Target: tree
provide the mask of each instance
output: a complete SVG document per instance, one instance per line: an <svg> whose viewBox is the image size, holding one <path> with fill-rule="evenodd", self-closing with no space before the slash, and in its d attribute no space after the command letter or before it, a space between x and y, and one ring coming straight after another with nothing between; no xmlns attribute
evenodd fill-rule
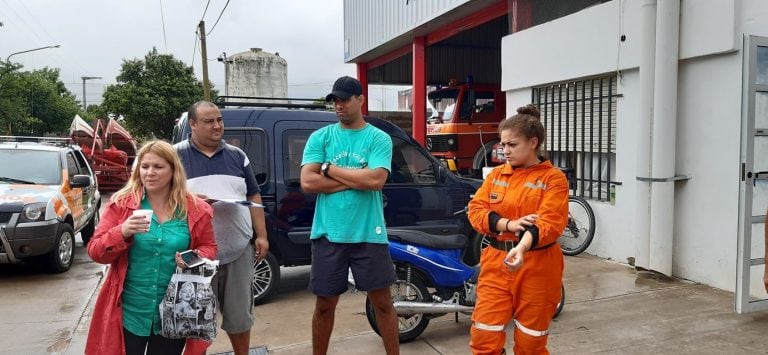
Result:
<svg viewBox="0 0 768 355"><path fill-rule="evenodd" d="M74 95L66 89L63 83L59 79L59 70L48 68L31 71L20 71L21 65L6 63L0 71L0 125L0 129L10 135L45 135L49 134L64 135L75 114L79 111L79 105Z"/></svg>
<svg viewBox="0 0 768 355"><path fill-rule="evenodd" d="M324 96L312 101L312 104L316 105L320 105L325 106L327 111L334 111L334 110L331 103L330 103L325 100L325 96Z"/></svg>
<svg viewBox="0 0 768 355"><path fill-rule="evenodd" d="M103 95L102 109L117 116L122 115L125 119L126 126L132 134L138 137L151 137L170 138L176 119L193 103L203 98L203 84L195 78L193 69L171 55L158 53L155 47L142 60L136 59L123 61L120 74L116 77L118 84L108 86ZM216 95L212 90L212 97Z"/></svg>

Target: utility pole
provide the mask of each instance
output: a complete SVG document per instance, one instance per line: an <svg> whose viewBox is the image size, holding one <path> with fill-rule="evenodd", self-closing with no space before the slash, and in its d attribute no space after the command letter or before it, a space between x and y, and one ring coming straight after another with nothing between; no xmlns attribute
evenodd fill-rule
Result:
<svg viewBox="0 0 768 355"><path fill-rule="evenodd" d="M199 29L201 44L201 50L203 77L204 100L210 101L210 88L208 75L207 56L205 27L205 23L201 20L199 24Z"/></svg>
<svg viewBox="0 0 768 355"><path fill-rule="evenodd" d="M86 96L86 80L97 79L102 79L102 77L86 76L82 76L81 78L83 82L82 86L83 92L83 111L85 112L87 111Z"/></svg>

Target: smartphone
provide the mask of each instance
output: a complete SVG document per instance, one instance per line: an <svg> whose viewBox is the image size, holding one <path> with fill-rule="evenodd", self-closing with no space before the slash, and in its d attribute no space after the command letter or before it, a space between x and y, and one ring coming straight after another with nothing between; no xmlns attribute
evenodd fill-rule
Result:
<svg viewBox="0 0 768 355"><path fill-rule="evenodd" d="M189 268L196 267L201 265L205 263L205 261L200 257L192 250L186 250L188 251L181 252L180 255L182 259L187 266Z"/></svg>

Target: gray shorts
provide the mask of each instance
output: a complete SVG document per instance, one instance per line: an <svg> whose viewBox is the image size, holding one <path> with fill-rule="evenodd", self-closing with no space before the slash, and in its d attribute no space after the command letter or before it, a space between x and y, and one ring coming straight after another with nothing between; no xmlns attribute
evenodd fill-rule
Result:
<svg viewBox="0 0 768 355"><path fill-rule="evenodd" d="M396 276L387 244L369 243L333 243L324 238L312 239L312 262L309 288L315 295L328 297L342 295L348 288L348 270L351 269L357 289L365 291L375 290L389 287L395 282Z"/></svg>
<svg viewBox="0 0 768 355"><path fill-rule="evenodd" d="M235 261L219 266L218 273L211 279L212 287L217 299L222 319L221 329L230 334L238 334L250 330L254 322L252 313L253 301L253 294L252 290L254 251L253 246L249 244L244 252Z"/></svg>

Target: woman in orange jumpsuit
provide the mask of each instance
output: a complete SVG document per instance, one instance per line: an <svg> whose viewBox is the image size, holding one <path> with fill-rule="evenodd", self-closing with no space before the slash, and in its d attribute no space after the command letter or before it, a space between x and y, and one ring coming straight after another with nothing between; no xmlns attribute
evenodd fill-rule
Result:
<svg viewBox="0 0 768 355"><path fill-rule="evenodd" d="M474 354L503 354L506 337L506 325L514 326L514 354L549 354L546 348L548 329L560 299L564 261L557 239L565 228L568 216L568 184L565 175L539 154L546 131L540 122L538 109L531 104L517 109L518 114L499 123L499 132L507 163L493 169L470 202L468 215L474 229L490 236L491 245L482 252L476 305L474 310L470 345Z"/></svg>

